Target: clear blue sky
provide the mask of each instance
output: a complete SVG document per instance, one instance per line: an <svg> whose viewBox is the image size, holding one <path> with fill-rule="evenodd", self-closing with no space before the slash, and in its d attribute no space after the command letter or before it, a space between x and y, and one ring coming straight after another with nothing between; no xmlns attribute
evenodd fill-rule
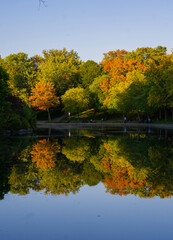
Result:
<svg viewBox="0 0 173 240"><path fill-rule="evenodd" d="M12 53L23 52L28 53L30 57L36 54L41 55L43 49L49 49L53 48L58 49L66 48L69 50L73 49L78 52L81 59L85 61L89 59L99 62L102 58L104 53L111 50L122 49L129 51L134 50L138 47L155 47L159 45L166 46L169 54L173 46L173 0L46 0L47 7L42 6L39 10L39 0L0 0L0 54L3 58Z"/></svg>

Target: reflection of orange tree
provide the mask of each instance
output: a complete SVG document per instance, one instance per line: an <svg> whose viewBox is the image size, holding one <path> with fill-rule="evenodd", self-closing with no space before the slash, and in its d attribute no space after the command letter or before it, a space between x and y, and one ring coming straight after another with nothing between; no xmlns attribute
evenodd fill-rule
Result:
<svg viewBox="0 0 173 240"><path fill-rule="evenodd" d="M42 168L50 168L54 166L55 166L56 156L60 149L59 144L58 146L57 142L50 142L50 140L42 139L44 140L40 140L35 144L32 147L31 153L32 161L36 163L37 167Z"/></svg>
<svg viewBox="0 0 173 240"><path fill-rule="evenodd" d="M80 176L80 172L78 169L78 164L77 166L73 163L68 163L62 154L58 154L58 160L55 165L56 158L56 154L60 151L60 148L56 141L52 142L49 140L43 139L45 140L40 140L35 144L33 145L32 150L28 147L22 151L16 159L14 165L12 165L11 172L8 178L9 178L8 184L10 184L10 192L16 194L24 195L29 193L29 189L31 188L35 191L39 191L44 190L46 194L63 194L67 195L72 192L76 193L83 184L83 181Z"/></svg>
<svg viewBox="0 0 173 240"><path fill-rule="evenodd" d="M106 177L104 183L107 189L107 191L113 194L125 195L130 194L132 190L137 189L145 185L146 181L146 170L142 169L139 170L134 168L120 152L119 146L118 145L116 141L112 142L111 141L107 143L109 144L104 143L105 153L104 157L102 158L101 162L105 169L109 171L108 175Z"/></svg>
<svg viewBox="0 0 173 240"><path fill-rule="evenodd" d="M146 183L138 188L133 188L130 193L137 194L142 197L153 197L158 196L162 198L165 197L171 197L173 190L172 176L173 170L173 152L172 143L167 142L166 146L163 141L156 142L151 139L141 139L141 141L138 141L138 136L133 136L133 139L128 138L119 138L119 152L124 158L130 162L133 167L134 167L135 171L147 173L145 174Z"/></svg>

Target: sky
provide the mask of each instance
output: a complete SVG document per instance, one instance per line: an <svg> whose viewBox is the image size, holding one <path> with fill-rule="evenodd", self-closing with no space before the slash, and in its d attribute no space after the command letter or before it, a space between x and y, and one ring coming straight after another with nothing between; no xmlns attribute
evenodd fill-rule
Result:
<svg viewBox="0 0 173 240"><path fill-rule="evenodd" d="M25 52L30 57L36 54L41 55L44 49L61 49L65 47L68 51L74 49L78 54L81 60L85 61L89 60L93 60L97 62L101 61L103 57L103 53L114 50L123 49L130 51L134 50L140 47L156 47L160 45L167 47L167 53L171 53L173 36L173 0L80 0L45 0L46 6L39 7L39 0L0 0L0 54L3 59L11 53Z"/></svg>

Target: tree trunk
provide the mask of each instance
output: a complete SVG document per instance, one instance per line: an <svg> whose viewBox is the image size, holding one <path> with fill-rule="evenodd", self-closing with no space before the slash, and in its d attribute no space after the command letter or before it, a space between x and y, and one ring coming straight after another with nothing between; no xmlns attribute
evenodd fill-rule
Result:
<svg viewBox="0 0 173 240"><path fill-rule="evenodd" d="M160 140L162 136L162 129L160 129Z"/></svg>
<svg viewBox="0 0 173 240"><path fill-rule="evenodd" d="M51 121L51 118L49 109L47 110L48 114L48 121Z"/></svg>
<svg viewBox="0 0 173 240"><path fill-rule="evenodd" d="M163 119L162 118L162 112L160 108L159 113L159 120Z"/></svg>
<svg viewBox="0 0 173 240"><path fill-rule="evenodd" d="M164 107L164 111L165 121L167 121L167 111L166 107Z"/></svg>
<svg viewBox="0 0 173 240"><path fill-rule="evenodd" d="M51 128L49 128L48 133L49 138L51 135Z"/></svg>
<svg viewBox="0 0 173 240"><path fill-rule="evenodd" d="M139 123L141 119L140 120L140 116L139 111L137 111L138 119Z"/></svg>
<svg viewBox="0 0 173 240"><path fill-rule="evenodd" d="M168 132L166 128L165 130L165 140L164 141L166 147L167 145L167 134Z"/></svg>
<svg viewBox="0 0 173 240"><path fill-rule="evenodd" d="M173 108L171 108L172 120L173 118Z"/></svg>

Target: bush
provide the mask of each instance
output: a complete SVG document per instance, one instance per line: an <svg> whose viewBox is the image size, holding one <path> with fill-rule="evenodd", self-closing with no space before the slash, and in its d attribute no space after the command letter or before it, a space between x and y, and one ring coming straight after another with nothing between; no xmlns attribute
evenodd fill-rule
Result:
<svg viewBox="0 0 173 240"><path fill-rule="evenodd" d="M30 128L30 125L27 119L26 118L22 118L21 121L21 126L23 129L27 129Z"/></svg>
<svg viewBox="0 0 173 240"><path fill-rule="evenodd" d="M18 130L21 129L22 125L22 123L19 115L17 114L12 114L9 120L8 125L8 129Z"/></svg>

